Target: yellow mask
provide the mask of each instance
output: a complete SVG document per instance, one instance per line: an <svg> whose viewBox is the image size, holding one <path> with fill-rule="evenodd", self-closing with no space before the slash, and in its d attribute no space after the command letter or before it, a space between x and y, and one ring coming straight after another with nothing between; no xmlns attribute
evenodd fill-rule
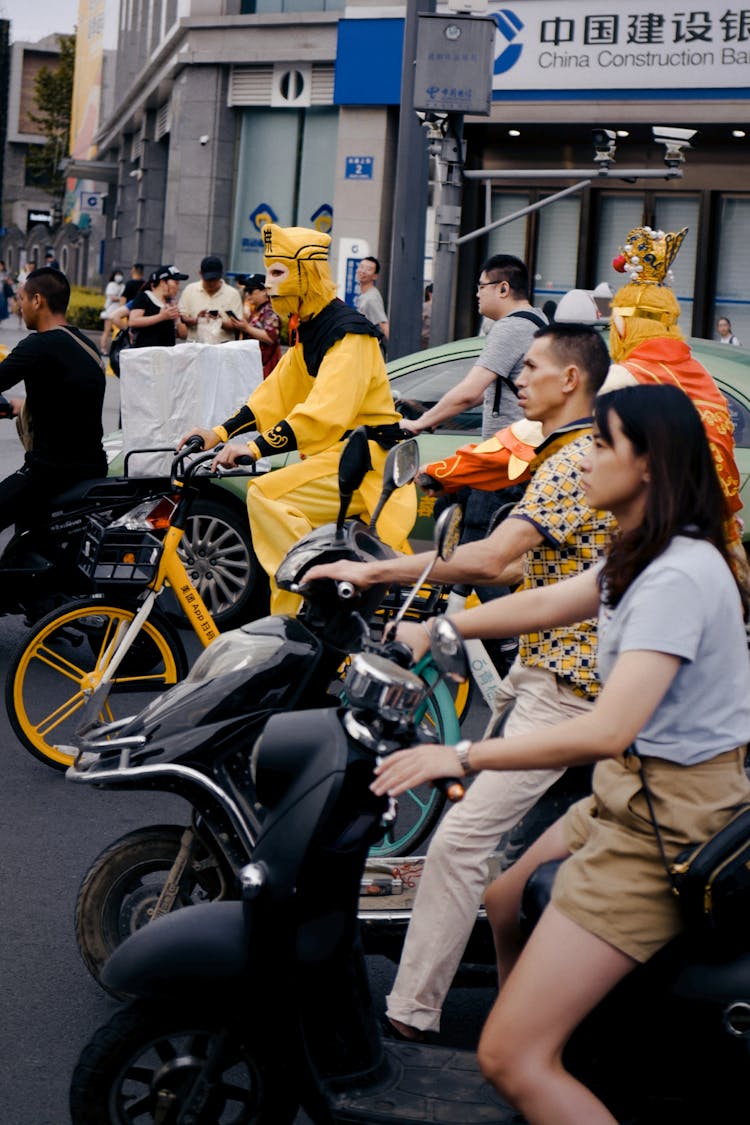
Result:
<svg viewBox="0 0 750 1125"><path fill-rule="evenodd" d="M336 297L336 287L331 275L327 257L331 239L329 235L312 229L296 227L283 228L272 223L263 226L264 256L266 271L266 285L274 310L280 315L288 316L296 313L301 320L307 320L316 315Z"/></svg>

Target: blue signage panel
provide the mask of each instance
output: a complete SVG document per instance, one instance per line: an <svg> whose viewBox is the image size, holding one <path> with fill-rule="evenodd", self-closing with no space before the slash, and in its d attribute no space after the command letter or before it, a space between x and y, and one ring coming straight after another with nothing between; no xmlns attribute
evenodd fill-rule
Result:
<svg viewBox="0 0 750 1125"><path fill-rule="evenodd" d="M335 70L334 105L396 105L400 103L404 21L400 19L340 19L337 28L337 49Z"/></svg>
<svg viewBox="0 0 750 1125"><path fill-rule="evenodd" d="M374 156L345 156L345 179L350 180L372 180L373 174Z"/></svg>

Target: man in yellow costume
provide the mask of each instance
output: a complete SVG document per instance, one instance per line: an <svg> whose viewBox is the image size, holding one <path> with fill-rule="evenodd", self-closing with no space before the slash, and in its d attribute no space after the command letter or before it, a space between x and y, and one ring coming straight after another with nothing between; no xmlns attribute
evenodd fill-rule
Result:
<svg viewBox="0 0 750 1125"><path fill-rule="evenodd" d="M271 612L296 614L301 599L278 588L273 577L289 548L312 529L336 518L339 506L338 463L348 432L359 426L367 426L372 467L353 499L348 513L368 519L380 494L386 450L402 437L380 347L381 331L338 299L327 259L331 236L314 230L266 224L263 228L266 286L276 313L288 318L290 347L270 376L256 389L236 414L211 430L196 428L184 437L200 434L207 449L252 429L260 434L248 444L225 444L213 463L231 467L239 456L259 457L298 450L301 460L250 482L247 503L253 543L259 561L271 579ZM406 540L416 517L416 494L412 485L394 493L377 524L382 540L400 551L409 550Z"/></svg>

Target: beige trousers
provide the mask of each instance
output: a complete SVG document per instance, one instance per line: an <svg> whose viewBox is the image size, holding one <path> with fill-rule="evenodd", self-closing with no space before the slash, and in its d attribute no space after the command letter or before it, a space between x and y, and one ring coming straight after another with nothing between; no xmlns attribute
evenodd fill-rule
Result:
<svg viewBox="0 0 750 1125"><path fill-rule="evenodd" d="M512 828L564 771L560 770L532 770L524 771L484 771L475 778L462 801L451 808L441 822L431 842L419 884L394 987L387 999L388 1016L420 1030L438 1030L442 1006L462 957L488 882L488 862L502 834ZM548 670L524 666L517 659L499 690L488 732L507 708L513 705L503 732L508 735L524 733L537 727L555 724L590 710L593 704L575 693Z"/></svg>

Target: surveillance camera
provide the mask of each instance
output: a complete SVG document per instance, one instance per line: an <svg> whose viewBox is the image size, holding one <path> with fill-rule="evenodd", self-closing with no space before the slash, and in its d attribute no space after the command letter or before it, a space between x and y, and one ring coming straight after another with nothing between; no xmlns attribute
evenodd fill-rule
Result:
<svg viewBox="0 0 750 1125"><path fill-rule="evenodd" d="M613 130L605 129L594 129L592 132L592 138L595 150L595 154L594 161L606 166L614 162L614 158L616 149L616 134Z"/></svg>
<svg viewBox="0 0 750 1125"><path fill-rule="evenodd" d="M684 151L692 148L690 141L696 134L697 130L674 127L652 126L654 142L666 145L664 159L666 164L671 167L685 162Z"/></svg>
<svg viewBox="0 0 750 1125"><path fill-rule="evenodd" d="M205 134L199 137L199 142L201 146L207 145L210 139L209 135Z"/></svg>

